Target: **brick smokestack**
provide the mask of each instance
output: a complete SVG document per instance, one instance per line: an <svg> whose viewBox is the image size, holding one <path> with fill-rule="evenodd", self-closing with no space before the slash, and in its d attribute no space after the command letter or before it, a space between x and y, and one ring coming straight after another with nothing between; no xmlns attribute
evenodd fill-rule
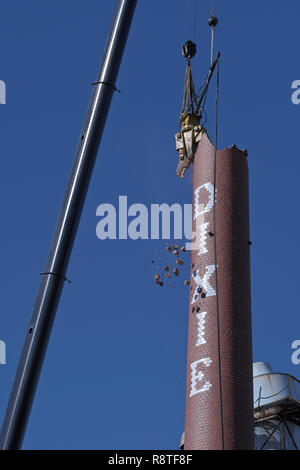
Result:
<svg viewBox="0 0 300 470"><path fill-rule="evenodd" d="M209 450L254 449L252 370L252 348L249 239L249 209L247 152L234 147L216 152L215 160L215 148L204 132L194 157L193 231L198 230L199 236L196 248L191 250L191 287L189 315L185 441L184 448L190 450L196 449ZM216 190L214 198L214 184Z"/></svg>

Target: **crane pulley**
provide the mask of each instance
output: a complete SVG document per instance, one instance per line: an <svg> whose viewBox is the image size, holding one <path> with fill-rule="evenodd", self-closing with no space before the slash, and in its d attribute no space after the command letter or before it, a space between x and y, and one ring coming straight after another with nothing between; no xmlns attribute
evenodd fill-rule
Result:
<svg viewBox="0 0 300 470"><path fill-rule="evenodd" d="M211 80L215 69L220 57L220 51L213 63L212 58L211 63L207 77L206 77L197 93L192 73L191 60L196 54L197 48L196 44L189 39L182 47L182 53L186 60L187 64L184 85L184 90L182 107L180 117L181 131L175 135L176 145L176 149L179 153L179 160L176 172L179 177L183 178L186 170L190 165L193 160L194 154L201 137L203 128L201 121L205 112L204 108L209 86ZM211 28L212 34L211 53L211 57L213 56L213 40L214 30L218 23L218 19L214 15L213 8L208 23Z"/></svg>

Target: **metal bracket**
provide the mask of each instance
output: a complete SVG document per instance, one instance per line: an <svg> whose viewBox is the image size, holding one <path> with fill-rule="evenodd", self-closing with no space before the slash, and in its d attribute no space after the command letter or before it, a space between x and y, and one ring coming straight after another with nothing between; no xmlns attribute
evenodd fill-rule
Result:
<svg viewBox="0 0 300 470"><path fill-rule="evenodd" d="M93 85L101 84L106 85L111 87L116 91L119 93L121 93L121 91L113 84L109 82L103 81L98 81L96 82L95 82L90 85L94 86Z"/></svg>
<svg viewBox="0 0 300 470"><path fill-rule="evenodd" d="M202 137L202 126L198 125L197 126L189 125L185 125L181 131L175 135L176 149L179 153L179 161L177 166L176 173L180 178L184 177L185 172L193 161L197 146Z"/></svg>

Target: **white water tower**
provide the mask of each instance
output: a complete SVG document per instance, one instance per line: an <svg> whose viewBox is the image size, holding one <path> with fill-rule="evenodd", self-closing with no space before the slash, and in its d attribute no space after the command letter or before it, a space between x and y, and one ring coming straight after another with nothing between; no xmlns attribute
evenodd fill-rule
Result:
<svg viewBox="0 0 300 470"><path fill-rule="evenodd" d="M264 362L255 362L253 365L254 408L255 430L255 446L256 450L296 450L300 449L300 382L294 377L288 374L280 373L273 373L269 365Z"/></svg>

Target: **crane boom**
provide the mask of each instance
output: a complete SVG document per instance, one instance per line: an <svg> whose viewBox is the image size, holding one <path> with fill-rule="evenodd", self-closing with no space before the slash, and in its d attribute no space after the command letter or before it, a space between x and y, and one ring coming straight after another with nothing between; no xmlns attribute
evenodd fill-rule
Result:
<svg viewBox="0 0 300 470"><path fill-rule="evenodd" d="M91 176L110 106L120 65L135 9L137 0L119 0L115 11L115 15L105 49L102 63L96 81L93 85L93 90L68 183L53 238L45 269L42 275L40 284L26 336L18 367L0 435L0 450L19 449L22 443L33 400L61 293L66 277L66 272Z"/></svg>

